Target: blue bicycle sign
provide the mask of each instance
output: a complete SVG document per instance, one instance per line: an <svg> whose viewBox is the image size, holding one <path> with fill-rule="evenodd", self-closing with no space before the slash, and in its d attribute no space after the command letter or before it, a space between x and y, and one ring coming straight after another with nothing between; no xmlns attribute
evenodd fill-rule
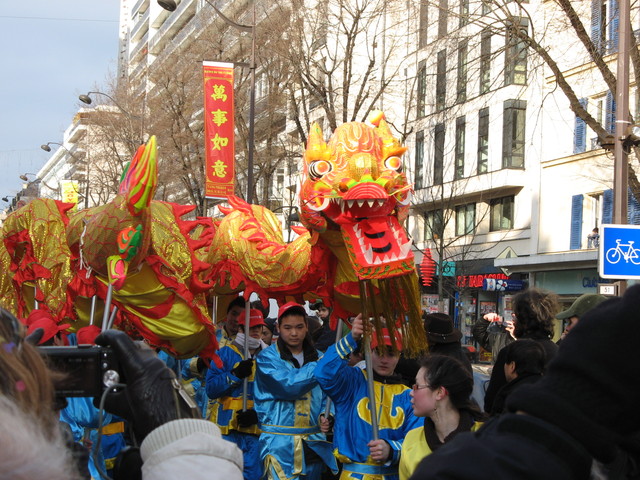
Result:
<svg viewBox="0 0 640 480"><path fill-rule="evenodd" d="M599 256L599 275L603 278L630 279L640 279L640 248L635 248L640 246L640 226L634 225L601 225L601 236Z"/></svg>

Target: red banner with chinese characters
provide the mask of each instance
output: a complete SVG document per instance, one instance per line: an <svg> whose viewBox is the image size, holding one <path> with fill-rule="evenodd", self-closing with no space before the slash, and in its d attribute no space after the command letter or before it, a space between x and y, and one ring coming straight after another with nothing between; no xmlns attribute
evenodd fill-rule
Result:
<svg viewBox="0 0 640 480"><path fill-rule="evenodd" d="M234 146L234 101L233 92L234 84L233 63L203 62L204 84L205 149L206 153L205 170L205 194L207 198L225 199L234 194L235 169L234 160L235 151Z"/></svg>

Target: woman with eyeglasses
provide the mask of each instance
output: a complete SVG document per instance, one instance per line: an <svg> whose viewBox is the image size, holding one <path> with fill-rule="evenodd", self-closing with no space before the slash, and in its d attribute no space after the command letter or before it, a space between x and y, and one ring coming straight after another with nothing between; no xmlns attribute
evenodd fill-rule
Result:
<svg viewBox="0 0 640 480"><path fill-rule="evenodd" d="M481 426L484 419L483 413L470 400L473 387L473 377L458 359L442 355L430 355L422 360L411 394L414 416L425 417L423 426L411 430L405 438L402 449L399 467L400 480L407 480L412 474L421 460L461 432L475 431Z"/></svg>

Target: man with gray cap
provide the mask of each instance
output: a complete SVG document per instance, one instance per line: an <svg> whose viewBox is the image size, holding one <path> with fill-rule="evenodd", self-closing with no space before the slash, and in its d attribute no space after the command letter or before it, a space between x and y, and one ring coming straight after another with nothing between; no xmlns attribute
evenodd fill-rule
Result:
<svg viewBox="0 0 640 480"><path fill-rule="evenodd" d="M608 298L599 294L583 294L575 300L569 308L557 314L556 318L567 322L565 326L564 330L558 343L562 341L575 326L579 320L585 313L604 301Z"/></svg>

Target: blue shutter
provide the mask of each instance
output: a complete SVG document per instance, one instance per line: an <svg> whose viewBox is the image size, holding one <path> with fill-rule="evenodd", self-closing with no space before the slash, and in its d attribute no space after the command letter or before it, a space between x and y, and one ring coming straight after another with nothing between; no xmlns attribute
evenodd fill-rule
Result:
<svg viewBox="0 0 640 480"><path fill-rule="evenodd" d="M640 204L633 194L630 188L628 191L628 208L627 223L631 225L640 225Z"/></svg>
<svg viewBox="0 0 640 480"><path fill-rule="evenodd" d="M618 51L619 29L619 9L617 0L609 0L608 19L608 53L614 53Z"/></svg>
<svg viewBox="0 0 640 480"><path fill-rule="evenodd" d="M611 224L613 219L613 190L610 189L603 192L603 197L602 220L602 224Z"/></svg>
<svg viewBox="0 0 640 480"><path fill-rule="evenodd" d="M571 217L570 246L570 250L576 250L581 248L583 205L583 194L572 196Z"/></svg>
<svg viewBox="0 0 640 480"><path fill-rule="evenodd" d="M606 101L605 128L608 133L614 133L615 129L616 113L616 103L614 97L610 91L607 92Z"/></svg>
<svg viewBox="0 0 640 480"><path fill-rule="evenodd" d="M591 39L595 46L597 51L601 52L600 38L601 34L601 12L602 0L592 0L591 11Z"/></svg>
<svg viewBox="0 0 640 480"><path fill-rule="evenodd" d="M574 134L574 154L583 153L586 149L586 122L581 118L576 115L575 119ZM586 109L587 105L587 99L584 98L579 100L582 107Z"/></svg>

